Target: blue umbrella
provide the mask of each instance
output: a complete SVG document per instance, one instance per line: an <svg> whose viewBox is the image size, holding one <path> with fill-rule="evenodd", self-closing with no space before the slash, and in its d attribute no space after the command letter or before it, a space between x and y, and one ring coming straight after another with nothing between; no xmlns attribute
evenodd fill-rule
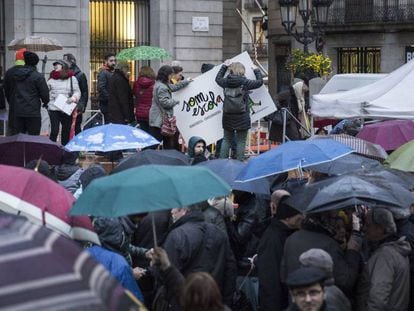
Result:
<svg viewBox="0 0 414 311"><path fill-rule="evenodd" d="M268 180L264 179L257 180L250 182L242 183L244 182L236 182L235 180L238 175L241 171L247 164L240 161L229 159L214 159L216 160L205 161L196 165L200 166L204 166L208 168L215 173L230 185L233 190L237 190L255 193L270 194L270 185Z"/></svg>
<svg viewBox="0 0 414 311"><path fill-rule="evenodd" d="M246 182L285 172L331 161L353 152L353 149L343 144L330 139L308 140L290 141L280 146L249 160L246 167L240 173L236 179L237 181Z"/></svg>
<svg viewBox="0 0 414 311"><path fill-rule="evenodd" d="M71 151L98 151L105 152L130 149L143 148L154 145L159 144L159 141L144 131L131 126L118 124L109 124L105 125L94 127L81 132L72 139L65 147Z"/></svg>

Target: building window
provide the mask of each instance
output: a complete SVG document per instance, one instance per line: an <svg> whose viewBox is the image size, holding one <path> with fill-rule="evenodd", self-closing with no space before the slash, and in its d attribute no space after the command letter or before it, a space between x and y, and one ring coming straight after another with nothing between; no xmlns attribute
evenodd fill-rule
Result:
<svg viewBox="0 0 414 311"><path fill-rule="evenodd" d="M5 2L4 0L0 0L0 84L3 80L6 68L5 67L5 54L6 50L5 33L5 13L4 15Z"/></svg>
<svg viewBox="0 0 414 311"><path fill-rule="evenodd" d="M105 54L109 52L118 53L120 50L142 45L149 45L149 0L130 0L126 1L118 0L91 0L89 13L90 17L90 60L91 99L93 108L97 107L97 87L96 82L99 69L102 65ZM143 65L138 62L131 62L130 66L131 70L130 78L131 83L135 78L138 66Z"/></svg>
<svg viewBox="0 0 414 311"><path fill-rule="evenodd" d="M253 23L253 30L254 42L258 42L258 46L262 46L264 42L264 33L262 30L262 22L263 22L261 17L256 17L252 19Z"/></svg>
<svg viewBox="0 0 414 311"><path fill-rule="evenodd" d="M381 71L380 65L381 61L381 49L376 47L356 47L354 48L338 48L338 73L380 73Z"/></svg>

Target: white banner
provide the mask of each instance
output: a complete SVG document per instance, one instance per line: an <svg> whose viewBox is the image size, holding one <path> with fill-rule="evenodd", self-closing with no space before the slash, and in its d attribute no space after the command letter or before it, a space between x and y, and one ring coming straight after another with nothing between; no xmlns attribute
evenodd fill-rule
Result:
<svg viewBox="0 0 414 311"><path fill-rule="evenodd" d="M212 144L223 137L222 120L223 90L215 81L216 76L221 66L221 64L209 71L197 77L185 88L173 93L174 99L179 100L180 104L174 107L174 113L177 119L177 125L181 134L187 144L191 136L199 136L203 138L207 144ZM275 111L276 109L272 99L265 85L259 88L254 90L249 94L251 106L251 122L254 122ZM255 76L252 69L253 63L247 52L245 52L231 59L232 62L240 62L246 67L246 77L254 80Z"/></svg>

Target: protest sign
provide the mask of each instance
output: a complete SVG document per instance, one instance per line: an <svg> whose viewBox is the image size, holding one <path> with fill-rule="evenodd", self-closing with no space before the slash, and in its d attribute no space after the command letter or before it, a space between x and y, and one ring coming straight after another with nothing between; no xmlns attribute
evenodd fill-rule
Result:
<svg viewBox="0 0 414 311"><path fill-rule="evenodd" d="M223 137L222 118L223 98L224 100L223 90L215 81L216 76L222 64L197 77L185 88L173 93L173 97L181 103L174 107L174 113L177 119L177 126L187 145L187 143L192 136L200 136L209 144L214 143ZM275 106L265 85L249 93L251 121L254 122L275 111ZM250 79L256 79L252 69L253 63L246 51L231 59L232 62L240 62L246 67L246 77Z"/></svg>

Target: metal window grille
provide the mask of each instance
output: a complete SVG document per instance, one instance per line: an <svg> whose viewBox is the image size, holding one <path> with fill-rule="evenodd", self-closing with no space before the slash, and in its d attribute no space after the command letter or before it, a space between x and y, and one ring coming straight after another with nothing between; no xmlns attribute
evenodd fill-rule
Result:
<svg viewBox="0 0 414 311"><path fill-rule="evenodd" d="M377 47L354 47L352 48L338 48L338 73L380 73L381 71L380 62L381 64L381 49Z"/></svg>
<svg viewBox="0 0 414 311"><path fill-rule="evenodd" d="M92 108L96 109L98 107L97 92L97 77L99 70L103 63L104 55L109 52L118 53L120 50L142 45L149 45L149 0L130 0L126 1L120 0L91 0L89 13L90 17L90 64L91 98ZM131 69L130 78L131 83L134 80L137 70L142 63L130 61L130 67Z"/></svg>
<svg viewBox="0 0 414 311"><path fill-rule="evenodd" d="M5 54L6 50L5 33L5 16L4 12L5 6L5 2L4 0L0 0L0 83L3 79L6 68L5 67Z"/></svg>

